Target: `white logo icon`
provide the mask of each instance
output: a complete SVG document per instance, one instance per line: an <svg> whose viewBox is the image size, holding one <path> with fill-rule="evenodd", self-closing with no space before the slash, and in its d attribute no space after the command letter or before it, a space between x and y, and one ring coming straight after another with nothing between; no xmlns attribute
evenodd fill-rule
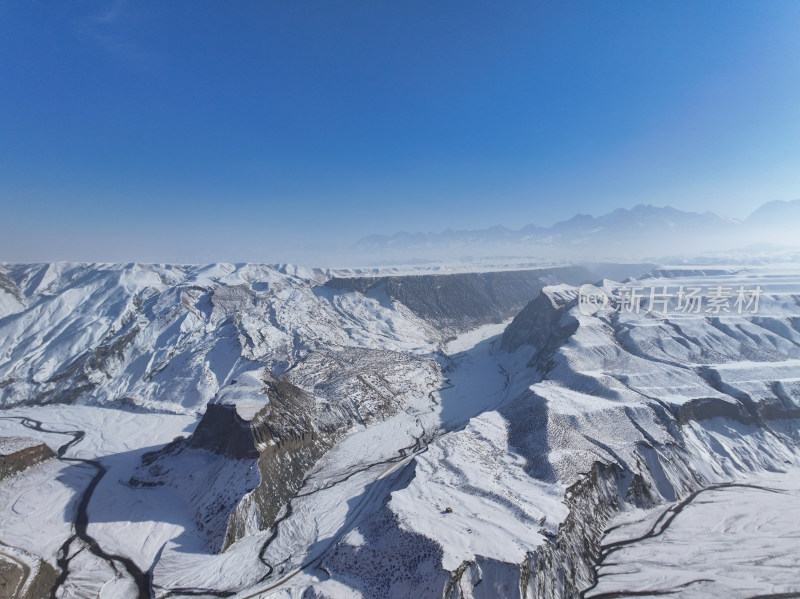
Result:
<svg viewBox="0 0 800 599"><path fill-rule="evenodd" d="M605 291L591 284L584 284L579 288L578 302L578 306L581 313L585 315L593 315L600 310L611 303L609 297Z"/></svg>

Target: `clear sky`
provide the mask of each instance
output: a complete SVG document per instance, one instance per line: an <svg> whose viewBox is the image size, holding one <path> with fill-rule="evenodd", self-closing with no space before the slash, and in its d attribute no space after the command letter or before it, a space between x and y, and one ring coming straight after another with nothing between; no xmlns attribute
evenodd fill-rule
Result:
<svg viewBox="0 0 800 599"><path fill-rule="evenodd" d="M365 234L554 223L580 212L596 215L644 202L743 217L765 201L800 198L800 2L778 0L745 2L475 1L88 1L0 0L0 260L284 261L291 258L291 247L317 243L350 244Z"/></svg>

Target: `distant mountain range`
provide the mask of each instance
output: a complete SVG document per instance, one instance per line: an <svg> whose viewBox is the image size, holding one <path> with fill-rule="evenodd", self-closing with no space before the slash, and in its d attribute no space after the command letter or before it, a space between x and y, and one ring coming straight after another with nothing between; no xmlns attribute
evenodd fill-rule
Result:
<svg viewBox="0 0 800 599"><path fill-rule="evenodd" d="M709 212L699 213L649 205L638 205L631 209L619 209L598 217L581 214L548 227L529 224L517 230L512 230L500 225L484 229L457 231L449 229L439 233L414 233L400 232L390 236L370 235L358 241L354 248L361 252L423 252L433 250L451 252L507 249L513 255L526 248L541 253L569 257L639 257L675 255L687 252L723 250L761 243L798 244L797 230L800 225L800 200L771 202L762 206L742 222Z"/></svg>

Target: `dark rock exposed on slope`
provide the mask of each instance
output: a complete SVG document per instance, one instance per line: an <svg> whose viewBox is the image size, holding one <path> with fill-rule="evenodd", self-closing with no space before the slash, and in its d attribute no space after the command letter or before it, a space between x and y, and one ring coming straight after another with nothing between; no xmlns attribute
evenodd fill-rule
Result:
<svg viewBox="0 0 800 599"><path fill-rule="evenodd" d="M501 341L501 348L511 353L524 345L532 346L535 350L530 364L542 364L542 357L553 352L559 347L577 330L578 322L567 314L568 309L577 302L577 288L566 287L551 287L544 290L519 313L504 331Z"/></svg>
<svg viewBox="0 0 800 599"><path fill-rule="evenodd" d="M532 270L452 274L346 278L334 278L325 283L327 287L342 291L355 291L375 297L385 296L404 305L421 318L451 332L458 332L492 322L499 322L514 315L539 293L544 286L559 283L577 285L594 280L597 275L583 267L572 266Z"/></svg>
<svg viewBox="0 0 800 599"><path fill-rule="evenodd" d="M193 434L189 438L186 443L187 447L205 449L219 455L237 459L249 458L254 459L259 456L251 430L251 423L241 418L236 412L235 406L210 403Z"/></svg>
<svg viewBox="0 0 800 599"><path fill-rule="evenodd" d="M18 473L33 465L55 456L54 452L44 443L33 439L20 437L6 437L0 439L0 480Z"/></svg>

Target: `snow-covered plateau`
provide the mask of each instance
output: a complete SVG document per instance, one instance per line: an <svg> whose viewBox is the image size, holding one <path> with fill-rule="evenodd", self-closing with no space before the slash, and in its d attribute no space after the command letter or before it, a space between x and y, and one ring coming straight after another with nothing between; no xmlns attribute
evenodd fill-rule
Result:
<svg viewBox="0 0 800 599"><path fill-rule="evenodd" d="M207 266L80 264L0 265L0 597L109 598L224 597L414 599L677 597L800 597L800 265L737 262L735 266L602 264L485 271L328 271L286 266L216 264ZM586 309L580 289L585 283L608 301Z"/></svg>

